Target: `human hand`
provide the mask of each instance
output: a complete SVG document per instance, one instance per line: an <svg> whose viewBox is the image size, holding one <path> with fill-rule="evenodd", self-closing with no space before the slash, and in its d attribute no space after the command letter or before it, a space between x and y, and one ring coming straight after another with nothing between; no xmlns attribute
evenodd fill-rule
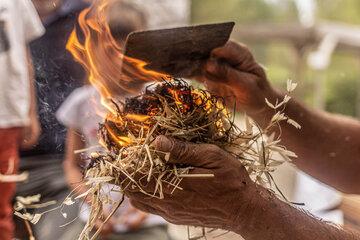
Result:
<svg viewBox="0 0 360 240"><path fill-rule="evenodd" d="M35 114L31 114L30 119L30 124L27 126L23 128L23 133L22 139L21 148L27 150L32 148L37 144L41 131L40 123L38 118Z"/></svg>
<svg viewBox="0 0 360 240"><path fill-rule="evenodd" d="M248 115L253 116L259 114L266 108L265 99L274 100L280 97L278 93L271 87L268 81L264 70L255 60L249 49L244 45L231 41L230 41L224 46L213 50L210 58L204 66L202 76L198 77L197 79L205 84L208 89L224 97L229 97L230 102L236 100L236 105L239 110L245 111Z"/></svg>
<svg viewBox="0 0 360 240"><path fill-rule="evenodd" d="M214 178L184 178L180 185L184 190L178 190L171 194L171 188L163 187L164 199L159 199L148 197L139 192L131 190L126 193L135 207L143 211L160 215L170 222L175 224L184 225L201 226L213 228L219 228L231 230L233 223L242 212L248 205L252 196L252 190L255 186L242 164L230 154L222 150L218 147L214 145L185 143L162 136L159 136L154 143L156 150L163 152L170 152L170 163L179 164L186 164L194 167L189 174L214 174ZM152 189L145 189L150 192Z"/></svg>

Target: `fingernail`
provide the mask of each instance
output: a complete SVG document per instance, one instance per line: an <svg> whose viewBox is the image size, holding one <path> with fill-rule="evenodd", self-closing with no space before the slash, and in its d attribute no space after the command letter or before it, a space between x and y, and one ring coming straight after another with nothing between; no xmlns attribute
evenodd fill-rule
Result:
<svg viewBox="0 0 360 240"><path fill-rule="evenodd" d="M172 143L170 139L165 136L162 135L157 137L154 143L156 149L160 151L167 152L169 152L170 151L172 147Z"/></svg>

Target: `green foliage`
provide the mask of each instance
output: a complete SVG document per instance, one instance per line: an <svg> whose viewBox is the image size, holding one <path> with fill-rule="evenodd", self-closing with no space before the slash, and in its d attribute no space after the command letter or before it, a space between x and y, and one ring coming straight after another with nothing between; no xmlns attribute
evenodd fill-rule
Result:
<svg viewBox="0 0 360 240"><path fill-rule="evenodd" d="M247 22L251 22L269 19L271 19L273 12L269 6L261 0L200 0L193 0L193 21L197 23L206 22L220 21L224 21Z"/></svg>
<svg viewBox="0 0 360 240"><path fill-rule="evenodd" d="M358 0L319 0L317 1L319 8L318 15L320 19L326 19L334 21L338 21L351 24L360 24L360 1Z"/></svg>
<svg viewBox="0 0 360 240"><path fill-rule="evenodd" d="M360 60L355 58L356 56L350 54L338 53L333 57L331 65L327 71L327 93L326 106L328 111L340 113L348 115L355 116L356 114L356 108L357 94L360 90L360 83L359 85L360 73L359 67L360 65Z"/></svg>
<svg viewBox="0 0 360 240"><path fill-rule="evenodd" d="M276 4L269 4L270 1L260 0L192 0L192 19L194 23L203 23L227 21L235 21L238 26L245 23L278 22L298 22L297 11L293 0L278 0ZM359 53L350 53L346 54L337 52L333 55L331 66L325 71L326 85L326 108L330 111L355 116L356 110L357 92L360 92L360 85L358 82L360 79L360 67ZM276 42L256 43L251 42L246 44L249 44L256 57L256 59L266 67L269 78L275 86L283 88L287 78L291 78L299 82L301 92L300 97L311 105L314 93L313 86L317 75L308 69L303 72L301 82L296 77L296 70L298 64L294 50L291 45L281 42ZM360 0L317 0L318 8L317 16L319 21L326 20L342 22L355 25L360 23Z"/></svg>
<svg viewBox="0 0 360 240"><path fill-rule="evenodd" d="M352 116L356 116L356 107L355 102L357 95L358 89L356 88L358 84L358 78L349 78L347 77L346 81L337 80L329 81L328 92L326 102L326 110L330 112L339 113Z"/></svg>

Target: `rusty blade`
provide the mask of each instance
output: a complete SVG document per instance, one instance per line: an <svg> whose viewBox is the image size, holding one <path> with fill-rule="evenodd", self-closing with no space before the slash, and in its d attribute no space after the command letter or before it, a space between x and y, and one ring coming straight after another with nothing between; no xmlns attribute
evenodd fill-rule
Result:
<svg viewBox="0 0 360 240"><path fill-rule="evenodd" d="M125 47L125 55L147 62L147 69L169 74L175 77L189 77L197 74L201 65L209 56L212 50L223 45L228 41L234 26L234 22L201 25L168 29L134 32L128 36Z"/></svg>

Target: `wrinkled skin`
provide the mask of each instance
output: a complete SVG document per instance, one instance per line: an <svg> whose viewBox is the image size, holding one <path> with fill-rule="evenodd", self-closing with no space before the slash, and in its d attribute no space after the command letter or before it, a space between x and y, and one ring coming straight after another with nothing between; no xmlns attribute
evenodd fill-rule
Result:
<svg viewBox="0 0 360 240"><path fill-rule="evenodd" d="M181 186L184 190L178 190L171 194L172 187L164 188L165 197L160 200L155 198L147 197L140 193L132 192L127 193L131 199L131 203L137 208L144 211L160 215L170 222L176 224L198 226L203 226L215 228L230 229L233 220L240 214L233 209L240 209L236 205L240 202L244 201L250 197L250 193L255 184L250 179L244 167L232 156L215 145L186 143L162 136L156 139L154 145L157 150L170 153L170 162L190 165L194 167L189 174L214 174L214 177L202 178L185 178L182 182ZM238 198L238 202L233 200ZM150 191L153 189L146 189Z"/></svg>
<svg viewBox="0 0 360 240"><path fill-rule="evenodd" d="M192 144L179 142L162 136L157 138L154 146L159 150L170 153L170 161L174 163L182 163L195 167L192 173L211 173L216 175L212 178L184 179L181 185L184 190L175 191L173 195L169 195L170 189L165 189L165 199L161 200L150 198L136 191L126 192L135 206L145 211L160 215L169 221L178 224L190 225L225 229L241 234L246 240L270 240L274 239L285 240L292 239L297 240L360 239L358 235L348 230L339 228L314 218L303 212L278 199L269 191L251 182L243 166L235 159L227 153L215 146L204 144ZM282 144L297 153L298 157L294 162L299 168L320 180L342 191L349 193L360 193L359 183L359 161L360 123L356 120L308 109L293 99L286 104L285 114L299 123L302 127L301 132L287 124L281 124ZM255 61L249 50L245 46L230 41L224 47L214 50L211 57L203 68L203 75L196 78L211 90L223 96L228 96L236 102L237 109L244 111L256 121L261 127L265 127L275 112L266 106L265 97L271 102L284 98L282 94L272 89L262 68ZM341 139L351 139L352 144L338 144ZM153 185L149 183L149 193ZM325 153L337 153L331 155Z"/></svg>
<svg viewBox="0 0 360 240"><path fill-rule="evenodd" d="M160 215L170 222L177 224L227 229L231 230L235 221L242 214L246 214L245 210L252 202L256 186L250 179L245 169L238 160L215 145L203 144L193 144L181 142L161 136L156 139L155 144L156 149L165 152L170 152L170 161L174 163L182 163L196 168L190 173L210 173L216 176L212 178L185 178L180 185L185 190L177 190L172 196L170 193L172 188L165 189L165 199L161 200L147 197L140 193L128 192L134 206L144 211ZM245 111L250 115L258 115L266 109L264 98L274 99L278 97L276 92L270 87L263 69L255 60L248 48L241 44L230 41L223 47L213 50L211 57L202 68L203 74L196 79L203 82L208 89L222 96L226 96L228 103L236 99L237 109Z"/></svg>
<svg viewBox="0 0 360 240"><path fill-rule="evenodd" d="M267 80L266 75L263 69L255 60L249 49L244 45L230 41L223 47L213 50L211 57L204 66L202 76L197 77L198 80L204 83L208 90L216 93L221 96L225 96L229 106L236 100L236 106L238 110L244 111L250 116L259 114L267 108L264 99L268 98L271 100L278 98L278 93L272 88Z"/></svg>

